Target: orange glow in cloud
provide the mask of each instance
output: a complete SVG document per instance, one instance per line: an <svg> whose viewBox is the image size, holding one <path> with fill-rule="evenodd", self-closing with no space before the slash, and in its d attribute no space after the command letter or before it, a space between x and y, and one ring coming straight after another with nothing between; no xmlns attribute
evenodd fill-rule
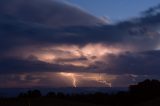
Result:
<svg viewBox="0 0 160 106"><path fill-rule="evenodd" d="M31 54L35 56L39 59L38 60L50 63L66 64L71 65L69 64L76 66L81 66L88 67L88 66L96 61L100 61L103 60L104 56L107 56L107 54L117 54L121 53L121 49L112 47L108 47L102 44L89 44L82 47L81 47L74 45L62 45L50 47L42 49L40 51L38 50L35 52ZM86 60L81 60L78 58L86 58Z"/></svg>
<svg viewBox="0 0 160 106"><path fill-rule="evenodd" d="M36 54L37 58L41 61L43 61L47 62L52 63L56 57L52 54L50 53L47 53L43 54Z"/></svg>

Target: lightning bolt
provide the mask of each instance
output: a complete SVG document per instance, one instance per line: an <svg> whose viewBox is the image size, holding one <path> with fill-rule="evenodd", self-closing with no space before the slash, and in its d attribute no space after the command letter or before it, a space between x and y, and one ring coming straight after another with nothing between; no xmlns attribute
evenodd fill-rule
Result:
<svg viewBox="0 0 160 106"><path fill-rule="evenodd" d="M75 74L71 74L72 82L73 87L76 88L77 86L77 81L74 75Z"/></svg>
<svg viewBox="0 0 160 106"><path fill-rule="evenodd" d="M106 85L107 86L112 87L112 84L104 80L99 80L98 82Z"/></svg>
<svg viewBox="0 0 160 106"><path fill-rule="evenodd" d="M78 73L72 73L60 72L59 74L62 76L66 77L72 80L72 85L75 89L77 86L78 79L76 79L80 77L82 79L93 81L95 81L99 83L103 84L107 87L112 87L112 83L111 83L106 80L105 79L103 76L102 77L100 73L99 76L95 75L97 76L93 75L89 76L77 74Z"/></svg>
<svg viewBox="0 0 160 106"><path fill-rule="evenodd" d="M99 80L98 78L97 82L107 85L106 86L112 87L112 83L108 82L107 81L102 79L100 72L99 74Z"/></svg>
<svg viewBox="0 0 160 106"><path fill-rule="evenodd" d="M60 75L71 78L72 80L72 84L75 89L77 86L77 82L75 74L71 73L67 73L61 72Z"/></svg>

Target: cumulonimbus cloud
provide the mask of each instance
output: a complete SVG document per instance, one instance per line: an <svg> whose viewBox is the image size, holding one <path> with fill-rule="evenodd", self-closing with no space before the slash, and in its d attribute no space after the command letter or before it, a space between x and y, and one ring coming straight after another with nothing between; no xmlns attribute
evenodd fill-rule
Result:
<svg viewBox="0 0 160 106"><path fill-rule="evenodd" d="M0 50L1 64L5 64L1 66L1 73L6 72L2 70L5 70L11 72L7 65L17 72L21 70L27 69L31 71L48 71L55 71L53 72L64 70L66 69L72 71L81 71L83 68L85 72L89 71L93 68L97 68L98 62L94 65L87 68L72 66L68 66L56 64L50 64L43 62L39 61L35 61L21 60L14 60L10 57L4 58L2 57L6 54L12 54L16 50L23 50L19 48L23 48L25 49L28 47L35 49L39 47L49 47L53 45L65 45L63 44L72 45L76 45L81 46L92 43L101 43L105 45L126 47L127 46L132 47L140 52L145 51L154 50L159 44L159 40L160 36L158 31L160 22L160 13L150 15L141 17L134 20L123 21L116 24L110 25L104 25L103 21L75 7L60 2L48 0L1 0L0 3ZM124 73L139 74L144 74L146 73L142 70L145 62L143 58L138 56L133 58L130 54L120 55L116 57L110 55L111 62L116 64L108 66L106 63L100 65L99 71L112 74L120 74ZM154 74L159 72L153 67L158 67L157 62L153 61L154 64L149 64L147 69L150 70L154 69L155 70ZM133 73L132 70L127 70L129 65L136 62L141 62L135 64L139 68L133 68ZM151 71L147 73L152 74ZM134 54L135 56L138 54ZM19 62L19 64L16 63Z"/></svg>

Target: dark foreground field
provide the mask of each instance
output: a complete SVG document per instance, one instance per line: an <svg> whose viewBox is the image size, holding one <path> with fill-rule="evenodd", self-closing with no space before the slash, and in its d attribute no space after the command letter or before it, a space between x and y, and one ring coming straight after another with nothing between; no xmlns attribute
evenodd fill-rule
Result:
<svg viewBox="0 0 160 106"><path fill-rule="evenodd" d="M69 101L65 100L51 99L42 99L38 98L40 99L27 100L21 99L8 99L2 100L1 98L0 105L1 106L124 106L120 104L118 105L117 103L117 105L101 104L88 103L84 102ZM156 99L155 99L147 101L137 104L131 104L127 106L160 106L160 98Z"/></svg>
<svg viewBox="0 0 160 106"><path fill-rule="evenodd" d="M160 106L160 98L156 98L158 99L152 99L154 100L147 101L143 103L140 103L133 106Z"/></svg>
<svg viewBox="0 0 160 106"><path fill-rule="evenodd" d="M114 94L103 93L97 92L90 94L67 94L50 92L46 95L41 95L41 92L38 90L29 91L25 93L20 93L19 96L18 96L14 98L9 98L1 97L0 100L0 106L160 106L160 82L157 80L146 80L142 82L141 82L136 85L132 85L129 87L129 91L123 92L122 91Z"/></svg>
<svg viewBox="0 0 160 106"><path fill-rule="evenodd" d="M39 99L41 98L37 99L28 100L20 99L9 99L1 100L0 105L1 106L105 106L103 105L98 104L96 105L97 104L87 103L80 102L70 101L65 100L51 99L41 99L43 98Z"/></svg>

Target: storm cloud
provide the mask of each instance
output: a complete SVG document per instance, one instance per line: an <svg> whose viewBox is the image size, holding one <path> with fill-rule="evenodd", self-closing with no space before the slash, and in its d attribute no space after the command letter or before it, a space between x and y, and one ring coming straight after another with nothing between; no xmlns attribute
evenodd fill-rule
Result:
<svg viewBox="0 0 160 106"><path fill-rule="evenodd" d="M4 58L2 59L1 57L0 64L0 74L13 74L28 73L45 72L73 72L78 71L76 72L81 72L86 69L84 68L86 67L80 67L71 65L67 65L53 64L47 63L42 61L27 59L10 58Z"/></svg>
<svg viewBox="0 0 160 106"><path fill-rule="evenodd" d="M144 12L144 14L136 18L120 22L113 24L106 23L102 20L92 15L78 7L72 5L61 1L55 0L1 0L0 3L0 73L1 75L25 73L44 72L72 72L101 73L115 75L160 75L159 68L160 70L160 50L159 52L160 44L160 34L159 30L160 24L160 10L159 6L154 7Z"/></svg>
<svg viewBox="0 0 160 106"><path fill-rule="evenodd" d="M132 75L160 75L160 64L159 66L160 60L160 52L159 50L157 51L150 51L135 53L129 53L129 52L118 55L114 55L112 54L107 56L105 62L100 62L94 63L96 64L90 67L93 67L93 70L102 70L98 72L105 73L116 75L123 75L127 74Z"/></svg>
<svg viewBox="0 0 160 106"><path fill-rule="evenodd" d="M79 8L75 6L72 6L66 3L64 3L58 0L26 0L1 0L0 3L0 12L1 14L10 16L15 19L17 19L20 21L24 21L30 23L42 24L47 27L56 27L75 26L80 25L78 26L88 25L86 26L101 24L103 23L103 21L91 15Z"/></svg>
<svg viewBox="0 0 160 106"><path fill-rule="evenodd" d="M159 14L147 16L146 17L138 18L134 20L130 20L118 23L114 25L106 25L99 19L85 12L74 6L69 5L65 3L59 2L56 0L31 0L27 1L23 0L2 0L0 4L0 14L1 12L0 19L0 31L2 40L0 45L4 45L0 49L20 46L39 45L41 46L51 44L49 45L56 44L74 44L81 45L91 43L103 43L111 45L126 45L142 49L143 49L145 45L145 49L151 49L156 47L159 42L159 32L157 32L157 28L159 28Z"/></svg>

